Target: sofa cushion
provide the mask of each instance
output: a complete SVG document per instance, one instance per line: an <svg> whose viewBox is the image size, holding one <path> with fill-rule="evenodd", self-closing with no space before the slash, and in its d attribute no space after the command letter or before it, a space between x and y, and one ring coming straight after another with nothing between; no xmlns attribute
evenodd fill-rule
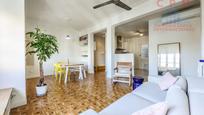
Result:
<svg viewBox="0 0 204 115"><path fill-rule="evenodd" d="M130 115L136 111L140 110L144 108L153 104L153 103L140 97L136 95L134 95L131 93L129 93L113 103L104 109L98 114L101 115Z"/></svg>
<svg viewBox="0 0 204 115"><path fill-rule="evenodd" d="M188 92L190 107L191 115L203 115L204 113L204 108L203 110L204 104L204 100L203 102L204 98L204 78L194 77L189 77L187 78L188 86Z"/></svg>
<svg viewBox="0 0 204 115"><path fill-rule="evenodd" d="M188 93L192 92L203 93L204 93L204 78L194 77L187 77L188 87Z"/></svg>
<svg viewBox="0 0 204 115"><path fill-rule="evenodd" d="M178 78L174 77L170 72L167 72L161 79L159 83L158 84L161 90L163 90L163 91L168 89L170 87L176 82Z"/></svg>
<svg viewBox="0 0 204 115"><path fill-rule="evenodd" d="M159 102L161 103L157 103L146 108L136 112L131 115L166 115L168 108L168 106L166 102Z"/></svg>
<svg viewBox="0 0 204 115"><path fill-rule="evenodd" d="M134 94L141 97L146 99L154 103L161 102L165 100L166 94L167 91L161 91L161 90L158 84L150 82L146 82L144 83L132 92Z"/></svg>
<svg viewBox="0 0 204 115"><path fill-rule="evenodd" d="M189 99L190 107L191 115L203 115L204 113L204 107L203 109L204 105L204 94L202 93L197 93L191 92L189 95Z"/></svg>
<svg viewBox="0 0 204 115"><path fill-rule="evenodd" d="M177 81L176 81L174 85L175 85L179 87L186 92L187 92L187 82L186 78L185 78L181 76L179 76Z"/></svg>
<svg viewBox="0 0 204 115"><path fill-rule="evenodd" d="M189 115L189 105L188 98L186 92L185 93L182 89L175 86L172 86L172 88L171 86L167 92L166 101L168 103L169 109L167 115Z"/></svg>

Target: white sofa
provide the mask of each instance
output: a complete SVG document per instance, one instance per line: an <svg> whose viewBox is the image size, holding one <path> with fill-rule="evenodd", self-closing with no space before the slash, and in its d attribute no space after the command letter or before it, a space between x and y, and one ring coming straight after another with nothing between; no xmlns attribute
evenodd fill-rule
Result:
<svg viewBox="0 0 204 115"><path fill-rule="evenodd" d="M132 92L124 96L104 109L98 113L93 110L90 109L80 114L81 115L131 115L131 114L144 108L156 103L165 101L169 104L169 109L167 115L204 115L204 78L192 77L187 78L181 77L179 77L179 78L174 85L170 87L168 91L161 91L159 87L156 83L147 82L142 85L138 88Z"/></svg>

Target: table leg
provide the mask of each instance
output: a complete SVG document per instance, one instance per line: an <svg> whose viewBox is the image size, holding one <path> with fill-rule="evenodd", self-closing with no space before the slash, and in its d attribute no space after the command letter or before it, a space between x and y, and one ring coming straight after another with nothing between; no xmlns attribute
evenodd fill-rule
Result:
<svg viewBox="0 0 204 115"><path fill-rule="evenodd" d="M79 70L79 79L83 79L82 67L80 65Z"/></svg>
<svg viewBox="0 0 204 115"><path fill-rule="evenodd" d="M55 72L55 76L54 76L57 81L58 78L58 72Z"/></svg>
<svg viewBox="0 0 204 115"><path fill-rule="evenodd" d="M69 67L66 67L66 71L64 83L66 84L67 82L68 73L69 71Z"/></svg>

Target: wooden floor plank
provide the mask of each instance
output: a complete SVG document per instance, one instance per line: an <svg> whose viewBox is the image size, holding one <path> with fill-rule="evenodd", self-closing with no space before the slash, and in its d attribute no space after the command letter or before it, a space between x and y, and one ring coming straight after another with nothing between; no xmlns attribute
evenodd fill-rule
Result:
<svg viewBox="0 0 204 115"><path fill-rule="evenodd" d="M38 97L36 96L35 87L38 81L38 79L30 79L26 81L27 97L27 105L13 109L12 108L11 115L78 115L78 113L82 112L90 108L95 110L98 112L100 111L127 93L131 92L131 87L130 87L126 84L118 83L114 85L111 84L111 80L106 78L105 76L105 72L99 72L93 75L90 74L86 79L82 80L78 80L77 77L72 76L72 80L65 85L63 81L60 83L53 78L52 76L46 77L46 82L48 85L48 92L46 96L42 97ZM145 82L147 80L148 72L143 70L136 70L136 74L145 78Z"/></svg>
<svg viewBox="0 0 204 115"><path fill-rule="evenodd" d="M81 112L86 110L87 109L91 108L97 111L98 112L109 105L115 101L119 98L128 93L131 91L131 86L130 88L127 84L123 84L119 83L114 85L111 84L111 80L105 78L105 74L106 73L102 72L94 75L88 75L88 77L84 80L79 80L76 78L72 77L71 82L70 82L66 85L65 86L63 81L60 83L53 78L51 77L46 77L46 82L48 85L48 92L46 96L42 97L37 97L36 95L35 88L36 84L38 81L38 79L31 79L27 80L27 99L28 104L24 106L16 108L11 110L11 115L76 115Z"/></svg>

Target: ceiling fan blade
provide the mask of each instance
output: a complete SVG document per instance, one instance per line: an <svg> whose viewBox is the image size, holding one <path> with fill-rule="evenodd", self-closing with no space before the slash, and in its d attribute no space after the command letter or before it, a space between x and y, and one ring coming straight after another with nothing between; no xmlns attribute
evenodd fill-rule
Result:
<svg viewBox="0 0 204 115"><path fill-rule="evenodd" d="M95 9L103 6L108 5L112 3L114 3L114 1L112 0L105 2L97 5L93 7Z"/></svg>
<svg viewBox="0 0 204 115"><path fill-rule="evenodd" d="M131 10L132 8L120 1L115 2L113 3L118 6L127 10Z"/></svg>

